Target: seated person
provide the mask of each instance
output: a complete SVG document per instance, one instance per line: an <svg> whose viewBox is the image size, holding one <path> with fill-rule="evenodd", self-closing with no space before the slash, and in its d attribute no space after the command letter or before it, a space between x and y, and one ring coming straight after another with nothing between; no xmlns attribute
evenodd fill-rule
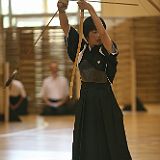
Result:
<svg viewBox="0 0 160 160"><path fill-rule="evenodd" d="M136 97L136 111L142 111L146 112L147 110L139 98L140 97ZM122 110L125 111L131 111L132 107L131 104L128 104L124 105L124 106Z"/></svg>
<svg viewBox="0 0 160 160"><path fill-rule="evenodd" d="M73 109L73 108L69 103L69 88L68 81L65 77L61 76L58 76L58 66L56 62L52 62L50 65L51 76L48 77L44 79L40 94L45 104L42 111L41 115L55 115L66 114L70 114L74 112Z"/></svg>
<svg viewBox="0 0 160 160"><path fill-rule="evenodd" d="M28 101L27 97L26 92L23 85L20 81L16 80L13 80L9 88L10 89L9 93L10 91L9 101L10 105L10 109L17 113L19 115L24 115L28 114L28 110L27 112L28 106Z"/></svg>
<svg viewBox="0 0 160 160"><path fill-rule="evenodd" d="M12 80L12 81L9 87L9 121L21 121L21 120L19 116L20 115L24 115L28 113L27 110L28 106L28 102L25 90L23 85L20 81L16 80ZM4 115L2 114L0 114L0 121L4 121Z"/></svg>

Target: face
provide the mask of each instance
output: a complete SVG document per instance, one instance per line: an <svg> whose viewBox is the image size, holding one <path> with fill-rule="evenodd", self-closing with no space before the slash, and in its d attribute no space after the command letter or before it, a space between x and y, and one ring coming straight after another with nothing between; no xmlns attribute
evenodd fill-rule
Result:
<svg viewBox="0 0 160 160"><path fill-rule="evenodd" d="M101 40L98 32L96 31L98 30L92 30L94 31L90 31L88 37L88 42L91 47L93 47L93 46L101 44Z"/></svg>
<svg viewBox="0 0 160 160"><path fill-rule="evenodd" d="M58 67L56 63L51 63L50 68L52 75L56 75L58 70Z"/></svg>

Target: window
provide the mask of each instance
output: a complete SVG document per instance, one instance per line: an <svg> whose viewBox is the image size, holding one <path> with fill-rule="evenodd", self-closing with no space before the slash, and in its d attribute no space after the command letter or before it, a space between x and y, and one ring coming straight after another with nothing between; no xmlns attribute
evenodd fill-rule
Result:
<svg viewBox="0 0 160 160"><path fill-rule="evenodd" d="M44 13L44 9L43 0L11 0L12 15L13 14L29 14L40 13Z"/></svg>
<svg viewBox="0 0 160 160"><path fill-rule="evenodd" d="M53 0L48 0L48 13L51 13L56 12L57 8L57 1ZM69 13L76 13L78 11L78 7L76 3L77 2L70 1L69 4L67 11Z"/></svg>
<svg viewBox="0 0 160 160"><path fill-rule="evenodd" d="M23 27L27 27L27 26L31 27L38 26L43 26L47 24L50 19L57 10L57 1L59 0L11 0L11 4L9 4L9 0L0 0L0 1L2 4L2 12L4 19L3 18L3 23L5 28L9 27L9 26L11 22L12 26ZM77 2L75 1L70 1L69 4L67 11L67 12L69 16L69 21L71 25L77 25L78 21L78 19L77 15L78 9ZM98 14L98 16L101 10L101 3L91 2L90 2L93 6ZM57 15L53 20L50 25L55 26L59 26L59 21L57 17ZM85 10L85 16L89 14L86 11ZM9 8L11 9L11 13L8 11L10 11ZM101 0L97 0L99 1Z"/></svg>
<svg viewBox="0 0 160 160"><path fill-rule="evenodd" d="M8 0L1 0L0 3L1 1L2 13L3 14L8 14L9 12L9 4Z"/></svg>

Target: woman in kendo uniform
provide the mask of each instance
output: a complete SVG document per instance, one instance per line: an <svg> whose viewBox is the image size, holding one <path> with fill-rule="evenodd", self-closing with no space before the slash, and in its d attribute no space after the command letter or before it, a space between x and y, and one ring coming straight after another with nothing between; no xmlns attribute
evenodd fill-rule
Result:
<svg viewBox="0 0 160 160"><path fill-rule="evenodd" d="M81 85L80 97L77 105L75 119L74 129L73 133L73 137L72 160L130 160L132 159L128 149L124 128L123 120L123 116L118 104L112 91L111 85L113 82L116 73L117 61L118 50L116 44L112 41L107 32L105 23L103 19L98 17L93 7L88 3L84 1L79 1L78 4L79 8L88 10L91 16L85 19L83 26L83 32L85 39L82 40L81 48L81 52L79 53L78 66L80 72L82 84ZM71 60L74 61L75 59L78 45L79 35L77 31L73 27L69 26L68 19L65 10L68 4L64 3L64 1L59 0L57 5L59 10L59 17L61 26L66 36L67 48L67 52Z"/></svg>

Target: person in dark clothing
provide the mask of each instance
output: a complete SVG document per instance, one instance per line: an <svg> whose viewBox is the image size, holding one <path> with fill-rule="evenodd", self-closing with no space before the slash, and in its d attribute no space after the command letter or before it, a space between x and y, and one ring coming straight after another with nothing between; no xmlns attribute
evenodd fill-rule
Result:
<svg viewBox="0 0 160 160"><path fill-rule="evenodd" d="M86 18L83 25L83 32L85 39L82 40L81 46L81 50L79 54L78 65L77 63L80 73L82 82L81 86L80 97L76 106L76 111L73 135L72 160L130 160L132 159L129 151L126 139L123 121L123 115L113 93L111 85L113 82L116 72L118 50L116 44L111 39L106 29L105 23L103 19L98 17L94 9L90 4L85 1L77 2L80 9L86 9L91 16ZM78 44L79 34L74 28L69 25L67 16L65 10L68 5L64 0L59 0L58 4L60 24L64 32L66 37L67 47L67 52L71 60L74 61L75 60Z"/></svg>
<svg viewBox="0 0 160 160"><path fill-rule="evenodd" d="M21 121L20 116L21 115L27 115L28 113L28 99L26 93L26 92L22 83L18 80L13 80L10 85L9 88L9 121L14 122L19 122ZM0 121L4 121L4 116L2 113L0 116Z"/></svg>
<svg viewBox="0 0 160 160"><path fill-rule="evenodd" d="M139 97L136 97L136 111L145 112L147 112L147 110L142 102ZM131 111L132 109L132 105L130 104L125 104L122 110L125 111Z"/></svg>
<svg viewBox="0 0 160 160"><path fill-rule="evenodd" d="M9 121L19 121L20 123L21 119L20 116L23 115L27 115L28 113L28 97L27 97L25 89L23 83L18 80L13 80L9 87L10 91L8 92L10 92L9 101Z"/></svg>
<svg viewBox="0 0 160 160"><path fill-rule="evenodd" d="M9 99L11 112L12 111L16 112L17 115L27 115L28 113L28 99L26 93L26 92L22 83L23 82L21 82L18 80L13 80L9 88L10 88L10 94Z"/></svg>

